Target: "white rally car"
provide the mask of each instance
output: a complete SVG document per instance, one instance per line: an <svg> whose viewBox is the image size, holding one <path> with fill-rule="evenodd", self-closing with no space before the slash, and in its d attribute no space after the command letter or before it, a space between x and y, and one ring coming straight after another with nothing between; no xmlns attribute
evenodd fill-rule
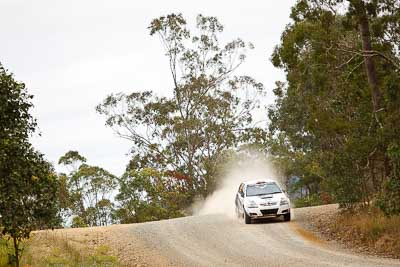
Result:
<svg viewBox="0 0 400 267"><path fill-rule="evenodd" d="M291 217L290 208L290 201L285 193L275 181L271 180L263 180L259 181L251 181L245 182L240 185L235 199L236 211L238 217L243 217L246 224L250 224L252 219L266 218L273 217L283 216L285 221L290 221Z"/></svg>

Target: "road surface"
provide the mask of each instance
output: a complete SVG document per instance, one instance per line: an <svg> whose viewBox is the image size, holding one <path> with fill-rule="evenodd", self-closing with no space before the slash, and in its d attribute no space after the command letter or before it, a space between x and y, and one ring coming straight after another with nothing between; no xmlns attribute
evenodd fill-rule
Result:
<svg viewBox="0 0 400 267"><path fill-rule="evenodd" d="M137 242L145 246L145 250L151 250L150 256L142 259L150 265L189 266L292 266L358 266L362 267L393 266L400 266L400 260L375 258L363 255L357 255L323 242L304 231L293 221L288 223L277 220L269 221L248 225L239 220L231 218L225 215L202 215L155 222L129 225L124 230L124 238L134 237ZM163 258L161 262L158 257Z"/></svg>

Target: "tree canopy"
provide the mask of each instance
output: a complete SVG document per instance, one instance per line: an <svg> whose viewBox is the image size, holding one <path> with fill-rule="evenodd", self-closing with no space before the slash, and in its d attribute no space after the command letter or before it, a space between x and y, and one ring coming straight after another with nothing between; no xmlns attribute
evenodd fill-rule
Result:
<svg viewBox="0 0 400 267"><path fill-rule="evenodd" d="M287 83L278 82L275 90L276 104L269 109L270 127L270 149L277 157L288 176L295 175L301 177L301 183L314 188L316 192L323 190L328 191L344 206L362 205L374 202L388 213L399 212L399 187L398 158L400 135L399 118L400 114L399 61L399 36L400 10L398 1L355 1L301 0L293 7L291 15L293 22L288 25L282 35L281 42L276 48L272 56L272 63L286 72Z"/></svg>
<svg viewBox="0 0 400 267"><path fill-rule="evenodd" d="M67 167L71 170L69 174L61 174L64 179L62 190L65 194L60 196L64 205L65 214L67 217L72 216L73 220L72 227L95 226L108 225L114 221L112 215L114 208L114 204L112 201L112 195L117 186L117 177L101 167L86 165L86 158L80 155L78 151L69 151L59 158L59 163Z"/></svg>
<svg viewBox="0 0 400 267"><path fill-rule="evenodd" d="M10 262L19 265L20 249L19 243L23 239L28 238L31 230L51 227L59 224L57 197L58 179L50 163L43 159L43 155L36 151L29 142L29 138L35 130L36 124L30 113L32 96L28 94L24 84L17 82L0 64L0 225L3 235L7 235L13 239L15 254L10 256Z"/></svg>
<svg viewBox="0 0 400 267"><path fill-rule="evenodd" d="M252 44L247 43L240 39L236 39L223 45L219 41L219 36L223 30L223 26L215 17L197 16L195 30L190 31L182 14L170 14L153 20L149 27L150 35L159 36L167 58L172 82L172 97L159 97L151 91L136 91L129 94L111 94L97 107L97 111L106 117L106 125L113 128L119 136L132 141L132 159L127 169L139 171L149 167L162 173L172 171L191 180L190 196L200 193L205 195L213 191L215 184L214 176L216 159L225 150L246 142L247 138L259 138L259 133L253 124L252 111L258 107L260 97L263 93L263 86L250 76L235 76L234 72L244 63L246 51L253 48Z"/></svg>

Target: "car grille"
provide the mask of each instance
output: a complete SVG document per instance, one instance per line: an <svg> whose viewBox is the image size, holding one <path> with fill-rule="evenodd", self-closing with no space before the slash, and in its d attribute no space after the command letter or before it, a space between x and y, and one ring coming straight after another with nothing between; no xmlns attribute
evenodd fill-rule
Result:
<svg viewBox="0 0 400 267"><path fill-rule="evenodd" d="M261 210L261 213L264 215L276 215L278 211L278 209L269 209L267 210Z"/></svg>

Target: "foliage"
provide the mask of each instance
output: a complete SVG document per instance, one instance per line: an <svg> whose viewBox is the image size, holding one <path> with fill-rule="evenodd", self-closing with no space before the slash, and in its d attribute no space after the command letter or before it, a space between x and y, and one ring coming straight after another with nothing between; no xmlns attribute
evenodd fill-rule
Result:
<svg viewBox="0 0 400 267"><path fill-rule="evenodd" d="M180 177L171 172L163 173L151 168L145 168L139 171L135 170L128 170L120 180L120 191L116 198L119 201L120 205L115 214L121 223L133 223L157 220L174 218L183 216L182 210L186 205L189 183L185 177Z"/></svg>
<svg viewBox="0 0 400 267"><path fill-rule="evenodd" d="M78 168L82 163L86 163L86 158L80 155L78 151L68 151L68 152L59 158L58 164L73 168L69 171L73 172L76 172Z"/></svg>
<svg viewBox="0 0 400 267"><path fill-rule="evenodd" d="M68 175L60 174L64 182L62 191L65 194L60 194L60 203L63 203L65 208L69 210L70 214L74 216L73 221L73 227L94 226L106 225L112 222L113 204L111 200L112 191L117 187L117 178L112 174L102 168L95 166L86 165L86 159L76 151L69 151L59 159L59 163L69 167L71 171Z"/></svg>
<svg viewBox="0 0 400 267"><path fill-rule="evenodd" d="M393 167L393 172L395 179L390 179L384 183L383 191L378 195L377 206L387 215L396 214L400 214L400 154L400 146L396 145L391 145L388 150L390 161Z"/></svg>
<svg viewBox="0 0 400 267"><path fill-rule="evenodd" d="M88 225L83 218L82 218L78 216L74 216L72 219L71 227L74 228L78 228L87 227Z"/></svg>
<svg viewBox="0 0 400 267"><path fill-rule="evenodd" d="M312 194L304 197L295 199L293 205L294 203L294 207L299 208L312 206L316 206L324 204L319 195L317 194Z"/></svg>
<svg viewBox="0 0 400 267"><path fill-rule="evenodd" d="M12 242L5 237L3 235L0 239L0 266L6 266L9 264L10 256L14 254Z"/></svg>
<svg viewBox="0 0 400 267"><path fill-rule="evenodd" d="M239 38L221 46L218 39L223 27L215 17L197 16L196 31L189 31L186 21L181 14L171 14L153 20L149 26L150 34L160 37L167 56L173 83L172 97L159 97L150 91L137 91L130 94L111 94L97 107L97 111L106 117L106 125L113 128L119 136L132 141L132 158L129 169L138 171L134 175L149 167L162 173L168 170L190 179L189 198L199 193L206 195L215 189L214 176L216 159L224 150L229 149L252 138L257 138L260 129L252 126L252 111L258 107L259 100L264 87L249 76L234 76L233 74L245 60L245 51L254 47ZM126 176L131 176L130 170Z"/></svg>
<svg viewBox="0 0 400 267"><path fill-rule="evenodd" d="M18 266L21 251L20 244L23 239L28 239L31 230L51 227L59 223L57 199L58 180L50 163L46 162L41 154L33 149L29 141L30 135L35 131L36 123L29 112L32 106L31 100L32 96L28 94L24 84L16 82L13 77L0 64L0 223L3 235L8 235L13 240L14 254L10 256L12 263Z"/></svg>
<svg viewBox="0 0 400 267"><path fill-rule="evenodd" d="M301 178L303 185L315 188L312 192L328 191L344 207L352 207L356 205L366 205L377 199L378 195L387 196L380 199L381 206L399 207L394 205L393 201L398 202L399 191L395 191L395 186L400 177L396 170L397 163L390 154L390 148L399 143L400 133L399 119L400 111L399 41L400 31L394 30L400 23L399 1L372 1L366 2L357 0L341 1L313 0L301 0L293 7L291 17L294 21L286 27L281 39L272 56L272 61L276 67L282 68L286 72L287 83L278 82L274 92L277 98L275 105L269 109L269 117L271 121L269 134L270 140L269 149L288 177L295 175ZM389 208L390 212L397 213L396 209Z"/></svg>

